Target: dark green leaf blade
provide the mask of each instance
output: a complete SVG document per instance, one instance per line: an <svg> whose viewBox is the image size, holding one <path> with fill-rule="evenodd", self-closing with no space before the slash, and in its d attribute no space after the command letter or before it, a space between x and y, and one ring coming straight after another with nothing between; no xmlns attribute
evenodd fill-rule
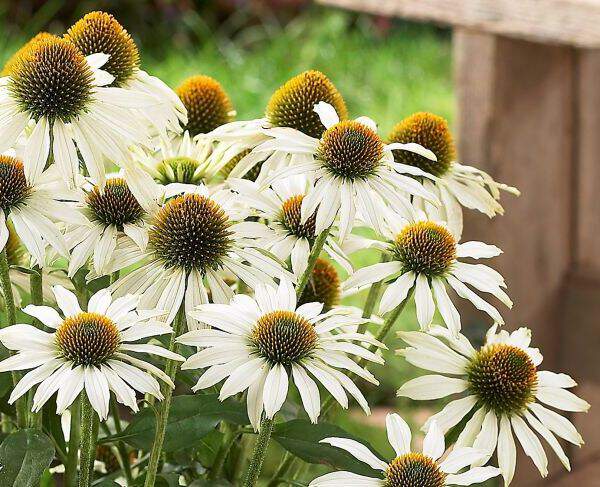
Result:
<svg viewBox="0 0 600 487"><path fill-rule="evenodd" d="M218 394L199 394L195 395L184 395L174 397L170 411L163 451L170 452L192 446L213 430L220 421L224 420L241 425L249 424L245 406L234 400L218 401ZM101 443L112 442L121 440L138 449L148 450L154 441L155 429L155 417L152 408L145 408L135 415L131 422L122 433L103 438Z"/></svg>
<svg viewBox="0 0 600 487"><path fill-rule="evenodd" d="M318 442L327 437L349 438L361 442L375 454L375 450L366 442L352 435L341 428L334 425L325 423L313 424L306 420L299 419L277 424L274 429L272 437L284 448L306 462L316 464L325 464L337 470L343 470L376 478L381 478L381 473L355 458L344 450Z"/></svg>
<svg viewBox="0 0 600 487"><path fill-rule="evenodd" d="M0 485L4 487L28 487L36 485L39 481L46 468L48 468L54 456L55 451L52 442L43 432L33 429L26 429L11 434L4 440L0 446Z"/></svg>

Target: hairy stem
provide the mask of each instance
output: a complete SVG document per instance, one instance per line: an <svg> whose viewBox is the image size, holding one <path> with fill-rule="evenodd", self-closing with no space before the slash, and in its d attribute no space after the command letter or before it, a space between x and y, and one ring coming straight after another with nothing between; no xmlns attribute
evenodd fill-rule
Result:
<svg viewBox="0 0 600 487"><path fill-rule="evenodd" d="M77 476L78 454L80 439L81 413L81 398L77 398L72 404L70 410L71 414L70 429L70 433L68 445L67 462L65 465L65 485L68 487L74 487L77 482Z"/></svg>
<svg viewBox="0 0 600 487"><path fill-rule="evenodd" d="M32 272L30 275L30 286L31 304L38 306L43 305L43 283L42 268L38 265L32 267ZM29 425L33 428L41 428L43 410L37 413L29 412ZM28 409L31 410L33 403L34 391L30 390L28 394ZM32 324L40 329L44 328L42 324L39 320L35 319Z"/></svg>
<svg viewBox="0 0 600 487"><path fill-rule="evenodd" d="M274 424L274 420L265 417L262 421L260 431L258 435L250 462L243 485L245 487L255 487L261 472Z"/></svg>
<svg viewBox="0 0 600 487"><path fill-rule="evenodd" d="M155 482L161 455L172 398L173 390L168 384L164 383L162 387L164 398L160 405L156 420L156 429L154 441L150 455L149 463L145 483L145 487L153 487ZM177 351L178 345L175 340L180 335L184 328L186 320L184 303L182 303L173 324L173 331L169 345L169 351ZM165 367L165 372L174 382L179 362L174 360L167 359Z"/></svg>
<svg viewBox="0 0 600 487"><path fill-rule="evenodd" d="M96 449L96 445L98 418L85 392L81 393L81 431L80 462L79 487L91 487L93 478L93 471Z"/></svg>
<svg viewBox="0 0 600 487"><path fill-rule="evenodd" d="M371 285L371 286L364 305L362 316L364 318L370 318L373 312L378 300L383 283L383 281L379 281ZM358 329L358 333L363 333L367 330L368 323L362 323ZM387 262L388 258L385 254L381 257L381 262Z"/></svg>
<svg viewBox="0 0 600 487"><path fill-rule="evenodd" d="M300 297L309 281L318 258L322 250L330 231L329 227L320 233L313 244L310 254L309 254L307 266L304 272L301 276L296 287L296 293L298 297Z"/></svg>
<svg viewBox="0 0 600 487"><path fill-rule="evenodd" d="M16 310L13 292L10 278L6 247L0 253L0 283L5 304L5 308L7 319L7 326L12 326L16 324ZM27 427L27 406L26 397L22 396L17 400L15 405L17 420L17 426L22 429ZM13 384L15 387L20 379L20 374L16 371L11 372Z"/></svg>

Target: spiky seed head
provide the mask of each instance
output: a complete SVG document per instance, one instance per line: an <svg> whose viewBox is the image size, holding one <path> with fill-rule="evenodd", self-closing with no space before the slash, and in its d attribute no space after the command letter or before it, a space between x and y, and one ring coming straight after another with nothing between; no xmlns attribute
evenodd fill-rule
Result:
<svg viewBox="0 0 600 487"><path fill-rule="evenodd" d="M44 116L51 121L58 119L65 123L71 122L79 115L84 112L91 99L93 90L93 74L91 69L81 52L71 43L61 38L51 37L34 44L17 59L11 70L11 75L8 85L8 89L15 98L21 109L31 114L33 118L37 120Z"/></svg>
<svg viewBox="0 0 600 487"><path fill-rule="evenodd" d="M96 313L82 312L65 319L59 326L55 334L56 345L64 358L71 361L76 365L89 365L98 366L110 359L117 351L121 342L120 332L114 322L106 316Z"/></svg>
<svg viewBox="0 0 600 487"><path fill-rule="evenodd" d="M447 271L456 258L456 240L446 228L436 223L429 221L410 223L397 235L393 247L395 258L402 263L404 272L412 271L418 274L422 273L430 277L441 276Z"/></svg>
<svg viewBox="0 0 600 487"><path fill-rule="evenodd" d="M28 41L11 56L5 64L1 72L0 73L0 77L9 76L11 73L13 67L21 57L35 45L39 42L50 39L55 37L54 35L47 32L40 32Z"/></svg>
<svg viewBox="0 0 600 487"><path fill-rule="evenodd" d="M172 183L195 184L200 184L203 180L205 175L202 169L200 162L192 158L185 156L179 156L170 158L164 160L158 164L157 169L159 176L156 178L159 183L164 185Z"/></svg>
<svg viewBox="0 0 600 487"><path fill-rule="evenodd" d="M233 170L242 159L252 151L252 149L246 149L234 157L220 170L219 174L223 179L227 179ZM256 181L259 175L264 161L260 161L249 170L242 178L248 180L252 181ZM265 155L265 160L267 157Z"/></svg>
<svg viewBox="0 0 600 487"><path fill-rule="evenodd" d="M316 213L310 216L305 223L301 223L301 208L304 195L295 195L283 202L280 212L279 220L280 222L290 234L300 238L306 238L310 240L315 239L316 221Z"/></svg>
<svg viewBox="0 0 600 487"><path fill-rule="evenodd" d="M20 203L31 193L31 188L26 178L23 164L20 160L14 157L6 155L0 155L0 207L6 212Z"/></svg>
<svg viewBox="0 0 600 487"><path fill-rule="evenodd" d="M184 128L189 131L191 135L196 135L202 133L207 133L222 125L233 121L235 112L231 100L219 82L211 77L203 75L197 75L186 79L175 91L186 108L188 115L188 120L187 124Z"/></svg>
<svg viewBox="0 0 600 487"><path fill-rule="evenodd" d="M311 276L299 300L299 305L312 302L324 303L324 311L328 311L334 306L339 304L341 292L341 285L339 276L334 266L328 261L322 258L318 258L312 271Z"/></svg>
<svg viewBox="0 0 600 487"><path fill-rule="evenodd" d="M141 220L145 213L143 209L129 188L125 180L121 178L111 178L107 180L105 187L101 189L96 186L86 195L86 202L92 214L92 217L107 225L113 224L120 228L127 224L135 223Z"/></svg>
<svg viewBox="0 0 600 487"><path fill-rule="evenodd" d="M366 178L374 174L376 170L380 165L384 152L384 144L375 131L363 124L356 121L345 121L334 125L324 132L317 149L317 157L332 174L342 178L352 180Z"/></svg>
<svg viewBox="0 0 600 487"><path fill-rule="evenodd" d="M254 326L250 339L256 348L258 353L272 364L290 365L310 355L317 345L318 337L313 325L300 315L291 311L274 311L262 316Z"/></svg>
<svg viewBox="0 0 600 487"><path fill-rule="evenodd" d="M492 344L482 347L472 360L467 371L470 388L473 394L477 396L481 404L492 410L498 415L505 414L510 415L522 412L534 400L538 382L536 367L527 353L521 348L506 344Z"/></svg>
<svg viewBox="0 0 600 487"><path fill-rule="evenodd" d="M134 73L140 67L140 59L138 49L131 36L111 14L100 11L95 11L87 14L73 25L64 37L71 42L86 56L96 53L102 53L111 55L105 65L100 68L115 76L112 86L122 86L131 79Z"/></svg>
<svg viewBox="0 0 600 487"><path fill-rule="evenodd" d="M345 120L348 116L345 103L340 93L327 76L318 71L311 70L302 73L292 78L274 92L268 103L266 110L266 117L271 124L278 127L290 127L300 131L313 138L320 138L325 129L318 115L314 110L314 106L321 101L332 105L341 120Z"/></svg>
<svg viewBox="0 0 600 487"><path fill-rule="evenodd" d="M155 255L163 261L166 267L177 267L182 268L189 272L194 269L204 274L209 270L215 270L221 267L223 258L227 255L232 245L232 234L230 227L232 223L223 209L211 198L196 194L184 194L168 201L157 214L149 233L149 248L154 251Z"/></svg>
<svg viewBox="0 0 600 487"><path fill-rule="evenodd" d="M392 130L389 136L389 143L417 143L430 150L438 157L436 162L412 152L400 150L393 151L396 162L415 166L436 176L443 176L456 158L456 147L447 122L444 118L427 112L420 112L412 115L399 122Z"/></svg>
<svg viewBox="0 0 600 487"><path fill-rule="evenodd" d="M446 474L442 472L437 463L429 457L419 453L407 453L396 458L390 463L385 473L385 487L444 487L446 484Z"/></svg>

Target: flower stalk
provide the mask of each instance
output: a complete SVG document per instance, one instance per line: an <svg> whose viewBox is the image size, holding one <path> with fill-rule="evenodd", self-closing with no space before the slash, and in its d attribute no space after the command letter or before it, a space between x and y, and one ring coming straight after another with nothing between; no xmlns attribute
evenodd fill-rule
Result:
<svg viewBox="0 0 600 487"><path fill-rule="evenodd" d="M5 303L5 308L7 319L7 326L12 326L16 324L16 310L13 292L9 272L9 266L6 247L0 253L0 283ZM15 404L17 420L17 425L19 429L27 427L27 406L26 397L20 397ZM13 384L16 386L20 379L20 374L16 371L11 372Z"/></svg>
<svg viewBox="0 0 600 487"><path fill-rule="evenodd" d="M330 227L322 231L315 240L309 256L307 266L304 272L301 276L296 287L296 293L298 297L300 297L309 281L318 258L322 250L330 231Z"/></svg>
<svg viewBox="0 0 600 487"><path fill-rule="evenodd" d="M258 435L250 462L243 485L243 487L254 487L257 483L261 472L274 424L274 420L265 417L262 421L260 431Z"/></svg>
<svg viewBox="0 0 600 487"><path fill-rule="evenodd" d="M172 398L173 390L168 384L164 384L162 388L164 398L161 403L158 412L156 420L156 430L153 445L151 452L144 487L153 487L155 482L161 456ZM173 323L173 330L168 349L172 352L177 352L178 345L176 339L183 331L186 322L185 305L182 303ZM165 372L174 382L179 362L171 359L166 359Z"/></svg>
<svg viewBox="0 0 600 487"><path fill-rule="evenodd" d="M81 396L81 433L80 456L80 462L79 487L91 487L93 479L93 471L95 458L97 434L98 430L99 419L92 406L85 392Z"/></svg>
<svg viewBox="0 0 600 487"><path fill-rule="evenodd" d="M65 485L70 486L75 486L77 481L78 454L81 436L80 437L81 417L81 397L75 400L70 410L71 414L70 429L70 433L68 445L67 462L65 465Z"/></svg>

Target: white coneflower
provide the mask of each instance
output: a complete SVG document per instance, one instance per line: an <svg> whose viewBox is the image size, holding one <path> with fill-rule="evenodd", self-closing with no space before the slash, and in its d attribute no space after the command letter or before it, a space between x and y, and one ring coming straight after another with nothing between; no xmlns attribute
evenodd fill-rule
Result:
<svg viewBox="0 0 600 487"><path fill-rule="evenodd" d="M64 37L76 46L86 56L102 53L109 56L108 60L102 68L115 78L110 85L135 93L144 93L157 101L147 106L141 107L132 106L141 117L163 134L167 131L177 134L181 132L181 125L187 122L186 110L183 104L174 92L162 81L156 77L150 75L140 68L140 59L138 49L130 35L111 14L100 11L94 11L87 14L73 25Z"/></svg>
<svg viewBox="0 0 600 487"><path fill-rule="evenodd" d="M113 76L99 69L108 59L108 55L96 54L85 58L75 45L56 36L37 42L17 59L8 76L0 79L0 152L12 147L23 133L27 132L23 158L27 178L34 178L40 175L47 162L52 139L53 159L67 183L74 187L75 176L79 171L79 152L89 174L96 183L102 185L105 177L104 158L118 162L126 156L130 145L147 143L147 132L133 109L156 105L156 99L146 94L114 87L103 87L113 80Z"/></svg>
<svg viewBox="0 0 600 487"><path fill-rule="evenodd" d="M246 203L252 208L256 210L257 215L265 220L271 233L262 239L265 247L275 254L278 258L285 261L290 258L292 271L296 277L300 277L306 269L312 246L318 235L316 231L316 212L303 223L301 223L301 210L302 202L312 185L305 176L300 175L273 182L270 188L263 188L257 184L246 180L230 179L229 183L232 188L240 193ZM353 270L351 263L340 247L336 242L337 229L331 229L322 249L349 273Z"/></svg>
<svg viewBox="0 0 600 487"><path fill-rule="evenodd" d="M346 487L350 486L373 487L442 487L450 485L469 485L483 482L500 474L499 468L491 467L482 467L470 468L460 473L466 467L486 456L486 452L472 448L454 448L443 460L439 459L445 452L445 437L434 421L430 424L423 443L422 453L411 451L411 432L407 423L397 414L387 414L386 421L388 440L397 455L390 463L383 461L366 447L357 441L346 438L325 438L320 442L345 450L357 459L382 473L380 477L370 477L342 471L324 475L312 481L308 487Z"/></svg>
<svg viewBox="0 0 600 487"><path fill-rule="evenodd" d="M244 295L236 295L229 304L205 304L190 313L198 320L212 327L209 329L192 331L180 336L178 342L202 348L182 365L183 369L207 368L192 390L204 389L225 380L220 391L221 400L248 389L247 404L249 418L254 428L258 429L263 412L269 420L280 410L287 397L290 374L299 391L304 408L312 422L317 422L321 406L319 389L311 374L345 408L349 407L346 391L354 397L368 415L370 411L366 399L352 380L339 369L350 371L374 384L378 383L374 376L356 363L350 355L383 364L383 359L364 348L362 343L385 347L372 338L358 333L330 333L344 326L364 323L365 319L348 315L346 311L334 308L322 314L323 303L307 303L298 307L294 288L289 281L283 278L277 288L264 285L257 286L254 298Z"/></svg>
<svg viewBox="0 0 600 487"><path fill-rule="evenodd" d="M417 212L414 221L404 219L388 209L382 209L384 225L382 235L384 241L371 240L353 236L352 247L371 247L380 250L388 261L359 269L342 284L345 291L354 290L383 280L390 283L383 293L379 307L379 314L387 313L402 303L413 288L418 321L422 329L427 329L433 318L436 306L449 329L455 334L461 329L460 315L447 293L448 285L461 297L470 301L479 309L487 313L497 323L505 322L496 308L487 302L467 286L471 286L480 291L491 294L511 308L512 302L503 289L506 285L501 275L487 265L462 262L462 258L480 259L493 257L502 253L498 247L475 241L460 243L444 224L424 219L424 215Z"/></svg>
<svg viewBox="0 0 600 487"><path fill-rule="evenodd" d="M0 250L6 246L9 238L8 222L12 223L17 234L37 265L43 266L45 259L45 249L49 245L65 258L69 253L67 246L57 222L78 223L86 222L77 211L62 200L74 198L72 194L66 190L52 167L40 175L27 175L22 161L16 157L0 154Z"/></svg>
<svg viewBox="0 0 600 487"><path fill-rule="evenodd" d="M211 157L211 164L217 170L223 169L226 176L234 178L246 177L255 181L261 175L267 175L271 170L281 168L288 164L292 156L288 152L262 146L261 153L251 150L270 140L270 129L277 128L288 134L304 134L318 139L326 128L313 110L316 103L325 102L332 106L341 120L347 119L347 111L345 103L340 93L327 76L318 71L310 70L293 77L275 91L269 100L264 118L247 121L239 121L226 124L205 135L204 139L219 142Z"/></svg>
<svg viewBox="0 0 600 487"><path fill-rule="evenodd" d="M33 400L33 412L39 411L52 395L56 393L57 414L62 414L84 389L92 406L102 420L107 419L111 390L119 402L138 412L135 391L162 399L159 383L153 376L158 377L174 388L172 381L157 367L130 354L143 353L183 361L182 357L156 345L137 343L141 339L172 332L171 327L155 320L157 312L137 311L138 297L126 296L113 301L108 290L101 290L91 297L87 311L82 311L74 294L57 285L53 290L63 317L52 307L30 305L22 310L55 331L48 333L30 325L20 324L0 329L0 341L7 348L18 353L0 362L0 371L29 370L11 392L9 403L13 403L30 389L38 385Z"/></svg>
<svg viewBox="0 0 600 487"><path fill-rule="evenodd" d="M517 189L495 181L492 177L480 169L457 162L455 145L447 123L442 117L429 113L420 112L407 117L393 128L389 136L389 143L416 143L430 150L437 156L436 161L418 154L405 151L394 151L394 156L397 164L414 168L416 176L423 176L423 185L437 196L444 204L436 208L419 199L415 202L426 210L430 218L446 220L454 233L458 235L462 234L463 218L461 206L479 211L490 217L505 212L499 202L501 190L517 195L521 194Z"/></svg>
<svg viewBox="0 0 600 487"><path fill-rule="evenodd" d="M487 456L478 463L484 465L497 448L498 461L506 485L510 484L515 470L516 456L514 433L527 455L531 457L543 477L547 475L547 458L535 430L555 452L566 469L570 470L569 461L555 435L578 446L583 445L583 440L571 422L552 409L574 412L588 411L589 404L567 390L577 385L568 375L537 370L543 359L538 349L530 347L531 331L525 327L510 333L496 330L495 326L489 330L484 345L476 351L465 336L452 337L442 327L434 327L431 332L438 337L419 332L402 332L398 335L411 347L399 351L411 364L441 374L423 376L408 382L401 387L397 394L417 400L434 399L462 393L464 397L452 401L437 414L432 417L426 425L436 421L444 434L475 410L457 439L456 446L471 446L487 451Z"/></svg>
<svg viewBox="0 0 600 487"><path fill-rule="evenodd" d="M435 158L431 152L415 144L384 144L376 131L375 123L366 117L348 121L341 121L333 107L321 101L314 109L326 129L320 138L314 138L297 131L291 132L285 129L272 129L267 133L273 138L257 147L252 152L277 150L292 155L289 165L275 171L265 178L264 184L297 174L305 174L317 182L309 191L302 202L300 223L304 223L315 213L315 230L317 234L330 227L339 216L339 237L342 241L353 228L358 212L365 224L379 231L381 223L380 207L387 204L400 214L410 214L412 207L408 196L417 195L434 204L438 203L436 197L413 178L400 174L403 170L394 163L392 149L413 151Z"/></svg>
<svg viewBox="0 0 600 487"><path fill-rule="evenodd" d="M248 210L240 205L239 196L226 189L211 192L203 185L172 184L164 187L154 182L148 174L140 170L128 182L134 194L163 192L163 197L167 201L162 205L148 205L149 221L149 241L145 251L141 251L137 245L131 243L116 250L108 272L112 272L142 260L142 265L114 283L111 287L117 295L132 294L142 294L141 305L146 308L156 308L169 310L166 322L171 322L183 301L187 312L200 304L207 303L209 291L213 302L226 303L233 297L233 292L222 276L222 272L229 272L254 289L259 283L273 283L272 278L288 273L274 256L259 249L264 225L256 222L244 222ZM140 203L153 201L138 197Z"/></svg>
<svg viewBox="0 0 600 487"><path fill-rule="evenodd" d="M125 166L131 163L136 164L149 174L157 182L163 185L174 183L193 184L210 183L218 171L211 168L208 159L212 146L203 141L192 140L187 130L181 137L170 139L160 138L158 149L151 153L140 148L133 148L131 161L126 161Z"/></svg>
<svg viewBox="0 0 600 487"><path fill-rule="evenodd" d="M111 260L116 249L120 236L126 235L144 252L148 241L148 226L145 219L146 213L129 188L126 180L122 177L110 177L103 188L92 186L81 190L79 205L79 210L86 221L83 225L70 225L66 234L66 238L71 249L71 253L68 270L68 274L71 278L91 257L96 276L105 275L107 266Z"/></svg>

